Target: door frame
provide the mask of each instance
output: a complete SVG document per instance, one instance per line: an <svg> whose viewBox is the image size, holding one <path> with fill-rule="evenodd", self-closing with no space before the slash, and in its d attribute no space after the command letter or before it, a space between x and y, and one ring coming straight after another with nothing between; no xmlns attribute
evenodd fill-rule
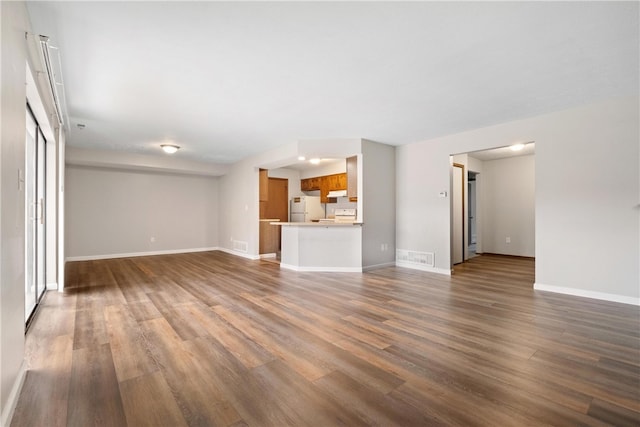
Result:
<svg viewBox="0 0 640 427"><path fill-rule="evenodd" d="M25 316L25 330L29 327L38 309L40 303L47 289L47 223L46 218L47 196L47 139L35 113L27 100L25 113L29 114L35 125L34 151L31 159L27 155L28 149L25 145L25 171L24 175L25 189L25 261ZM31 276L35 289L35 303L31 311L27 314L26 299L27 287L31 285L28 280ZM27 195L29 190L25 186L33 186L34 200L30 201ZM31 261L28 251L29 245L28 240L33 240L33 252ZM33 176L29 176L27 162L33 162ZM29 239L29 229L32 225L31 221L37 221L33 230L33 236Z"/></svg>
<svg viewBox="0 0 640 427"><path fill-rule="evenodd" d="M450 253L451 259L451 267L453 270L454 262L454 224L453 220L454 216L454 210L458 208L455 205L453 190L454 190L454 168L458 168L461 169L462 175L462 180L460 188L461 194L461 221L462 219L461 228L462 226L461 234L462 240L461 244L462 250L462 259L461 263L464 263L466 251L465 247L465 175L466 169L464 164L453 162L451 172L451 216L450 239L450 243L451 249Z"/></svg>

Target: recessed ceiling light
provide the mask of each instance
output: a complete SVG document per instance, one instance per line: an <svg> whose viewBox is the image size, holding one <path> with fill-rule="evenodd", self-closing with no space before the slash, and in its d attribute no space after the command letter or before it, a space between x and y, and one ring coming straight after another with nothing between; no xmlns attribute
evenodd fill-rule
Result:
<svg viewBox="0 0 640 427"><path fill-rule="evenodd" d="M300 161L304 161L306 159L305 156L299 156L298 159Z"/></svg>
<svg viewBox="0 0 640 427"><path fill-rule="evenodd" d="M525 144L521 143L517 143L519 144L515 144L509 147L513 151L518 151L522 150L525 146Z"/></svg>
<svg viewBox="0 0 640 427"><path fill-rule="evenodd" d="M313 158L309 160L310 163L316 165L320 163L320 159L318 158Z"/></svg>
<svg viewBox="0 0 640 427"><path fill-rule="evenodd" d="M180 150L180 146L172 144L161 144L161 147L165 153L170 154L172 154L178 151L179 148Z"/></svg>

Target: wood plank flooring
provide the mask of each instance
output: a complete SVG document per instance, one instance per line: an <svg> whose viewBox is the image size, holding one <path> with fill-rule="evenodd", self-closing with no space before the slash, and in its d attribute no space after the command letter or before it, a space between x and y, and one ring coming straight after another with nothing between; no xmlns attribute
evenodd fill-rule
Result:
<svg viewBox="0 0 640 427"><path fill-rule="evenodd" d="M49 292L27 336L27 375L12 424L17 426L419 426L640 425L640 315L638 307L533 291L534 263L531 259L484 255L457 267L452 277L399 268L386 268L364 273L298 273L279 269L277 264L243 259L220 252L199 253L67 263L66 292Z"/></svg>

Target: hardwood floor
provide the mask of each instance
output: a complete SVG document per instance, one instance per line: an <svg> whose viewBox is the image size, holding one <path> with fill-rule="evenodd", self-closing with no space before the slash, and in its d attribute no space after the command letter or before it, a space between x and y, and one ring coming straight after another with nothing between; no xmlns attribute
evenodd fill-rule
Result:
<svg viewBox="0 0 640 427"><path fill-rule="evenodd" d="M357 426L361 425L412 426L640 425L640 317L638 307L533 291L534 260L499 256L480 256L458 267L452 278L403 268L387 268L364 273L298 273L279 269L274 263L241 259L221 252L199 253L67 263L67 290L48 293L27 338L28 371L12 426Z"/></svg>

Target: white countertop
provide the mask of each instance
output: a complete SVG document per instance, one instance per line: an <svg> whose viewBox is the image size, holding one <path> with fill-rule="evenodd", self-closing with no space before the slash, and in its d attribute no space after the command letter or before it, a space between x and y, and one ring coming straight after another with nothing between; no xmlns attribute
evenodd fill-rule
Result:
<svg viewBox="0 0 640 427"><path fill-rule="evenodd" d="M356 226L360 226L364 223L359 222L349 223L322 222L321 222L272 222L271 225L293 226L308 227L345 227Z"/></svg>

